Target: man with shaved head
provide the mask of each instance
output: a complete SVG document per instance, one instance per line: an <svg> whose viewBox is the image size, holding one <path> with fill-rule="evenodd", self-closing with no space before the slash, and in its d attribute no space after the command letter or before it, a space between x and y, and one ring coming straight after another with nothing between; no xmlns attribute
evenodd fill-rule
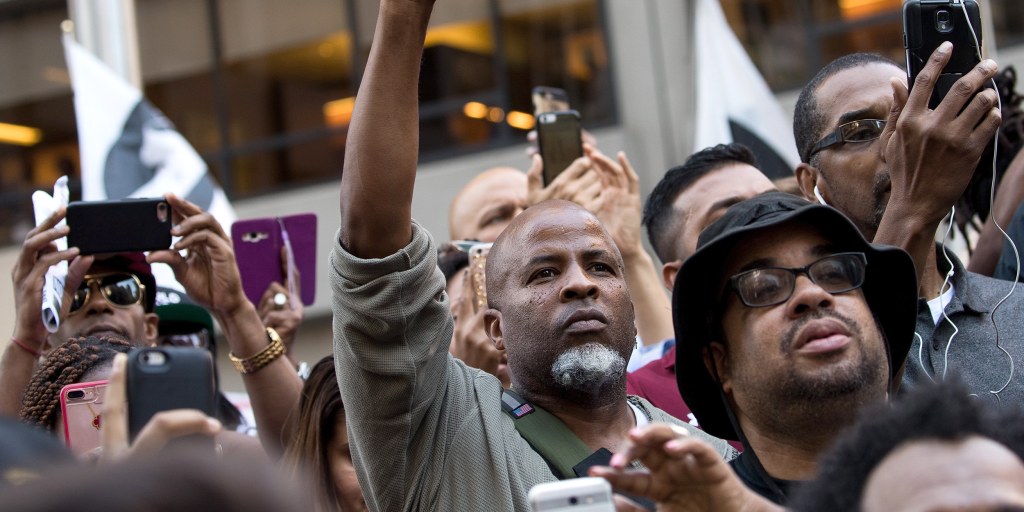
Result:
<svg viewBox="0 0 1024 512"><path fill-rule="evenodd" d="M624 445L629 430L652 421L670 422L715 445L724 458L734 454L726 444L679 422L641 399L625 396L625 361L635 337L634 318L619 251L600 222L581 207L569 202L545 202L514 218L494 246L488 263L486 329L493 342L507 351L514 394L504 392L498 379L452 358L446 350L454 330L443 277L436 264L437 251L429 234L410 218L418 151L417 85L424 38L433 0L382 0L372 51L353 117L341 186L341 225L331 258L336 366L347 419L352 456L368 507L374 510L529 510L528 491L535 484L581 475ZM553 439L562 450L558 455L538 447Z"/></svg>
<svg viewBox="0 0 1024 512"><path fill-rule="evenodd" d="M476 176L462 188L453 200L449 209L449 233L452 240L479 240L485 242L493 242L515 216L521 213L527 206L527 177L525 173L510 167L498 167L486 171Z"/></svg>

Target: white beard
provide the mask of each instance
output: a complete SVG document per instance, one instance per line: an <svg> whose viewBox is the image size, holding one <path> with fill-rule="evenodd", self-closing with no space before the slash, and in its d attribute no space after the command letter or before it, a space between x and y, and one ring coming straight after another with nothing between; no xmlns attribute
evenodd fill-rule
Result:
<svg viewBox="0 0 1024 512"><path fill-rule="evenodd" d="M593 390L597 386L607 381L621 378L626 369L626 361L621 355L606 346L596 343L589 343L584 345L571 348L560 355L552 364L551 372L556 384L564 388L581 391Z"/></svg>

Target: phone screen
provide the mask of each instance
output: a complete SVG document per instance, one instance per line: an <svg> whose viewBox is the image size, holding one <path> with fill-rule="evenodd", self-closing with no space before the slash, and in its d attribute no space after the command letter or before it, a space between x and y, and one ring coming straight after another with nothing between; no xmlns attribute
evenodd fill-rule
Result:
<svg viewBox="0 0 1024 512"><path fill-rule="evenodd" d="M545 186L549 184L577 159L583 156L580 120L579 114L574 111L566 111L541 114L537 118L539 150L543 160L543 177Z"/></svg>
<svg viewBox="0 0 1024 512"><path fill-rule="evenodd" d="M939 2L933 1L909 0L904 6L903 14L904 34L909 82L909 88L913 88L914 82L940 44L946 41L953 43L953 53L943 72L938 78L929 104L929 108L936 108L957 80L970 71L980 62L979 58L982 39L979 5L973 0L964 0L962 5L951 1Z"/></svg>
<svg viewBox="0 0 1024 512"><path fill-rule="evenodd" d="M570 105L568 95L565 90L559 88L544 86L538 86L533 88L532 93L532 100L534 107L534 116L551 112L565 111L570 109Z"/></svg>

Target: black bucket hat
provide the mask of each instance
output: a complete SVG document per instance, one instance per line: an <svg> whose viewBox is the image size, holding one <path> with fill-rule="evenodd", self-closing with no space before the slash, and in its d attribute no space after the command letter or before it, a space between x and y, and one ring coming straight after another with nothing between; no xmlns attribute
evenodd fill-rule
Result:
<svg viewBox="0 0 1024 512"><path fill-rule="evenodd" d="M694 414L702 429L714 436L737 441L739 437L731 421L720 385L704 365L704 349L710 344L720 288L726 277L724 265L732 251L747 237L764 229L789 223L802 222L815 227L833 244L836 252L864 252L867 260L865 282L861 288L887 343L890 380L894 385L914 338L918 303L918 289L915 269L911 256L897 247L869 244L845 215L830 207L813 204L795 196L780 192L769 192L734 205L717 221L704 230L698 239L697 250L682 266L675 282L672 299L673 320L676 338L676 377L681 396Z"/></svg>

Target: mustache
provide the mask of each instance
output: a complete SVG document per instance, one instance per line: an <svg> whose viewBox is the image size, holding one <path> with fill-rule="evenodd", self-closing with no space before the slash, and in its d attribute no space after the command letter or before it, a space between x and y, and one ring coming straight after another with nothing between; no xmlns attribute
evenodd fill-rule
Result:
<svg viewBox="0 0 1024 512"><path fill-rule="evenodd" d="M862 339L862 332L860 328L853 319L833 310L819 309L801 318L796 322L784 333L780 347L781 352L785 354L789 353L799 333L808 322L826 318L833 319L843 324L849 331L851 335Z"/></svg>

